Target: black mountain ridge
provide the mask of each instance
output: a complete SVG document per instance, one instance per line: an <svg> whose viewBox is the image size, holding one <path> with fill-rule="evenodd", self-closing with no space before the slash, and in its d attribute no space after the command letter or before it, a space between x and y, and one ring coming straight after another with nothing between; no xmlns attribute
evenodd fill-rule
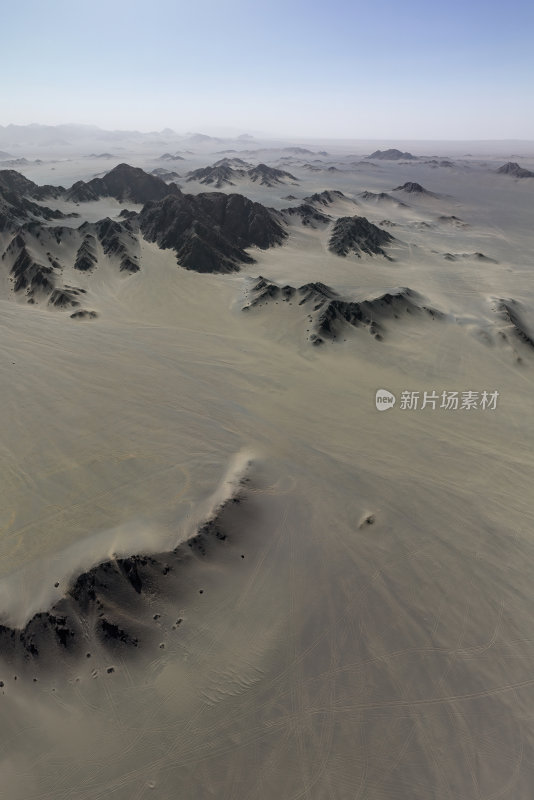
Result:
<svg viewBox="0 0 534 800"><path fill-rule="evenodd" d="M389 233L375 225L364 217L358 216L348 217L341 217L335 222L328 246L330 251L340 256L347 256L350 252L360 257L362 253L370 255L381 255L390 258L383 248L394 241L394 237Z"/></svg>
<svg viewBox="0 0 534 800"><path fill-rule="evenodd" d="M272 302L296 303L305 313L308 326L308 341L317 346L327 341L340 341L344 330L349 326L353 328L365 328L377 340L382 340L387 332L383 320L397 320L406 316L424 314L431 319L442 319L445 315L436 309L424 304L424 298L412 289L403 287L371 299L357 301L340 296L333 288L320 282L309 283L296 288L289 285L281 286L260 276L249 292L250 302L243 307L244 311L259 308Z"/></svg>
<svg viewBox="0 0 534 800"><path fill-rule="evenodd" d="M197 181L205 185L215 185L216 189L226 185L233 185L236 180L247 178L264 186L271 187L288 182L297 183L296 177L290 173L261 163L254 167L247 168L247 164L239 159L221 159L215 164L194 170L188 174L187 182Z"/></svg>
<svg viewBox="0 0 534 800"><path fill-rule="evenodd" d="M119 201L127 201L143 204L150 201L159 200L166 196L179 192L178 187L173 183L168 184L158 176L149 174L140 169L123 163L118 165L102 178L95 178L87 182L81 181L76 182L66 193L66 199L77 202L85 202L99 199L103 197L113 197Z"/></svg>
<svg viewBox="0 0 534 800"><path fill-rule="evenodd" d="M382 151L378 149L367 157L368 159L387 160L416 160L415 156L408 152L401 152L400 150L393 148Z"/></svg>
<svg viewBox="0 0 534 800"><path fill-rule="evenodd" d="M87 182L79 181L67 191L62 187L40 187L13 170L0 171L0 232L4 241L2 259L10 271L12 291L26 298L28 303L45 303L56 308L78 306L80 289L60 285L63 266L69 264L81 273L96 270L99 258L106 257L124 273L139 272L139 235L165 249L174 249L180 266L197 271L226 273L238 270L241 264L253 263L254 259L246 250L252 247L264 249L283 242L287 235L282 214L237 194L207 193L196 195L185 194L174 184L168 185L158 177L122 163L103 177ZM96 222L85 222L78 227L51 226L44 223L67 216L61 212L39 204L32 199L47 196L84 200L110 196L122 201L144 203L141 212L124 209L118 220L106 218Z"/></svg>

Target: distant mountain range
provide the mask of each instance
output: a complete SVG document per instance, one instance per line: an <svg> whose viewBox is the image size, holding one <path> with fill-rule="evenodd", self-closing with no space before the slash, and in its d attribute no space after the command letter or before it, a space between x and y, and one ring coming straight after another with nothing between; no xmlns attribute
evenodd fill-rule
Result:
<svg viewBox="0 0 534 800"><path fill-rule="evenodd" d="M169 161L180 160L185 160L182 156L178 154L165 153L159 157L159 160L165 160Z"/></svg>
<svg viewBox="0 0 534 800"><path fill-rule="evenodd" d="M377 150L368 156L367 157L368 159L385 160L416 160L415 156L408 152L401 152L400 150L393 148L382 151L383 150Z"/></svg>
<svg viewBox="0 0 534 800"><path fill-rule="evenodd" d="M93 125L66 124L54 125L31 124L27 125L12 125L0 126L0 160L14 158L24 151L24 155L34 152L91 153L95 156L109 154L117 155L116 151L124 148L137 147L154 149L161 148L160 152L175 159L176 149L192 149L199 152L214 151L217 147L222 154L240 151L244 148L254 146L254 150L246 151L253 155L271 152L283 152L298 156L309 155L315 152L299 145L278 146L272 141L267 144L256 139L249 134L213 136L200 132L180 133L169 128L157 131L145 132L134 130L106 130ZM327 155L326 151L320 150L317 155Z"/></svg>

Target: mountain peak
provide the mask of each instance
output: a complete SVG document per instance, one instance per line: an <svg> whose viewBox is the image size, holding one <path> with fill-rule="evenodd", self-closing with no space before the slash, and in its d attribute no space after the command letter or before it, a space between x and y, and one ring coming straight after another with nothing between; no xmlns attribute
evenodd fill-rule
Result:
<svg viewBox="0 0 534 800"><path fill-rule="evenodd" d="M431 196L432 194L420 184L416 182L410 181L400 186L395 187L392 191L403 191L407 193L421 194L425 194Z"/></svg>
<svg viewBox="0 0 534 800"><path fill-rule="evenodd" d="M180 190L176 184L172 183L168 184L158 176L149 174L140 168L122 162L101 178L95 178L87 182L79 181L72 186L67 195L67 199L83 202L111 196L120 201L128 201L142 204L154 200L159 200L166 196L179 194Z"/></svg>
<svg viewBox="0 0 534 800"><path fill-rule="evenodd" d="M508 162L497 169L497 173L511 175L518 178L534 177L534 172L521 167L518 163L514 162Z"/></svg>

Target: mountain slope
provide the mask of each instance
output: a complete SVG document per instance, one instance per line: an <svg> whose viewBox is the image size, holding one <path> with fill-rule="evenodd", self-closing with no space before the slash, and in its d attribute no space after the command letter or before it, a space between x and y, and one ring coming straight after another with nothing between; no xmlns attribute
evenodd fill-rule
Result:
<svg viewBox="0 0 534 800"><path fill-rule="evenodd" d="M188 182L196 181L206 185L214 185L217 189L227 185L234 185L235 181L246 178L263 186L271 187L289 182L296 183L298 179L290 173L261 163L254 167L247 168L247 163L237 158L235 159L222 159L212 165L197 169L189 173L187 178Z"/></svg>
<svg viewBox="0 0 534 800"><path fill-rule="evenodd" d="M180 194L145 206L137 217L142 235L149 241L156 242L162 249L174 249L182 266L201 272L230 272L238 270L240 263L252 263L254 259L243 250L252 246L264 249L280 243L288 236L283 227L281 218L276 212L237 194L227 194L213 192L195 196Z"/></svg>
<svg viewBox="0 0 534 800"><path fill-rule="evenodd" d="M426 305L422 296L408 287L403 287L373 298L358 301L341 296L331 287L319 282L308 283L297 288L290 285L281 286L260 276L248 293L249 301L242 309L246 311L279 302L291 304L296 300L296 307L302 310L302 317L307 319L307 340L317 346L326 340L339 341L344 330L349 326L354 329L365 328L377 340L382 341L386 333L385 322L399 320L404 317L424 316L431 319L441 319L445 316L436 309Z"/></svg>
<svg viewBox="0 0 534 800"><path fill-rule="evenodd" d="M33 200L41 200L48 197L58 197L64 191L62 187L39 186L14 170L0 170L0 232L14 232L23 224L35 221L57 219L76 215L66 215L60 211L38 204Z"/></svg>
<svg viewBox="0 0 534 800"><path fill-rule="evenodd" d="M521 167L515 162L508 162L496 170L498 174L506 174L511 175L514 177L521 178L534 177L534 172Z"/></svg>
<svg viewBox="0 0 534 800"><path fill-rule="evenodd" d="M138 168L123 163L118 165L102 178L95 178L87 182L81 181L76 182L66 193L66 200L81 202L93 201L105 197L113 197L119 201L129 201L135 203L143 203L159 200L168 195L176 194L180 191L176 185L172 183L168 184L156 175L151 175Z"/></svg>
<svg viewBox="0 0 534 800"><path fill-rule="evenodd" d="M335 224L329 242L329 250L339 256L347 256L350 252L360 257L362 253L370 255L381 255L389 258L383 247L395 240L392 235L370 222L364 217L355 216L351 217L340 217Z"/></svg>

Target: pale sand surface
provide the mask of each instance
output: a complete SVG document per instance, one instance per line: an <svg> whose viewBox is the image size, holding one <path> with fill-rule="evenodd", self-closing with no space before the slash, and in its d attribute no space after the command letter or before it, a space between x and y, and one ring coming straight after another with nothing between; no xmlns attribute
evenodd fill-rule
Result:
<svg viewBox="0 0 534 800"><path fill-rule="evenodd" d="M259 261L236 276L201 275L176 268L174 254L141 244L141 273L124 278L107 262L88 275L65 271L65 281L89 290L83 306L99 311L97 320L75 323L68 315L1 300L2 431L0 465L0 598L6 621L19 624L61 595L70 576L114 553L159 552L190 535L237 453L251 459L250 485L228 540L174 576L178 592L149 600L161 645L111 653L92 642L92 658L46 671L2 663L0 769L8 800L183 798L349 800L531 799L534 788L534 611L532 503L534 355L524 346L499 343L491 297L514 297L534 309L527 188L494 175L472 178L394 164L379 181L369 176L302 178L301 196L322 188L386 191L411 178L443 196L432 204L397 210L360 205L361 213L376 222L387 217L404 225L445 213L460 216L471 229L390 229L402 241L389 251L396 260L339 258L326 251L327 232L294 227L287 245L255 255ZM359 299L408 285L449 318L386 322L388 339L378 343L363 329L347 333L346 341L315 348L306 342L306 316L282 302L243 314L240 309L249 277L260 275L296 286L317 279ZM376 390L499 390L496 411L375 411L374 395ZM472 253L480 250L500 263L444 262L442 252ZM492 344L480 341L480 328L488 330Z"/></svg>

